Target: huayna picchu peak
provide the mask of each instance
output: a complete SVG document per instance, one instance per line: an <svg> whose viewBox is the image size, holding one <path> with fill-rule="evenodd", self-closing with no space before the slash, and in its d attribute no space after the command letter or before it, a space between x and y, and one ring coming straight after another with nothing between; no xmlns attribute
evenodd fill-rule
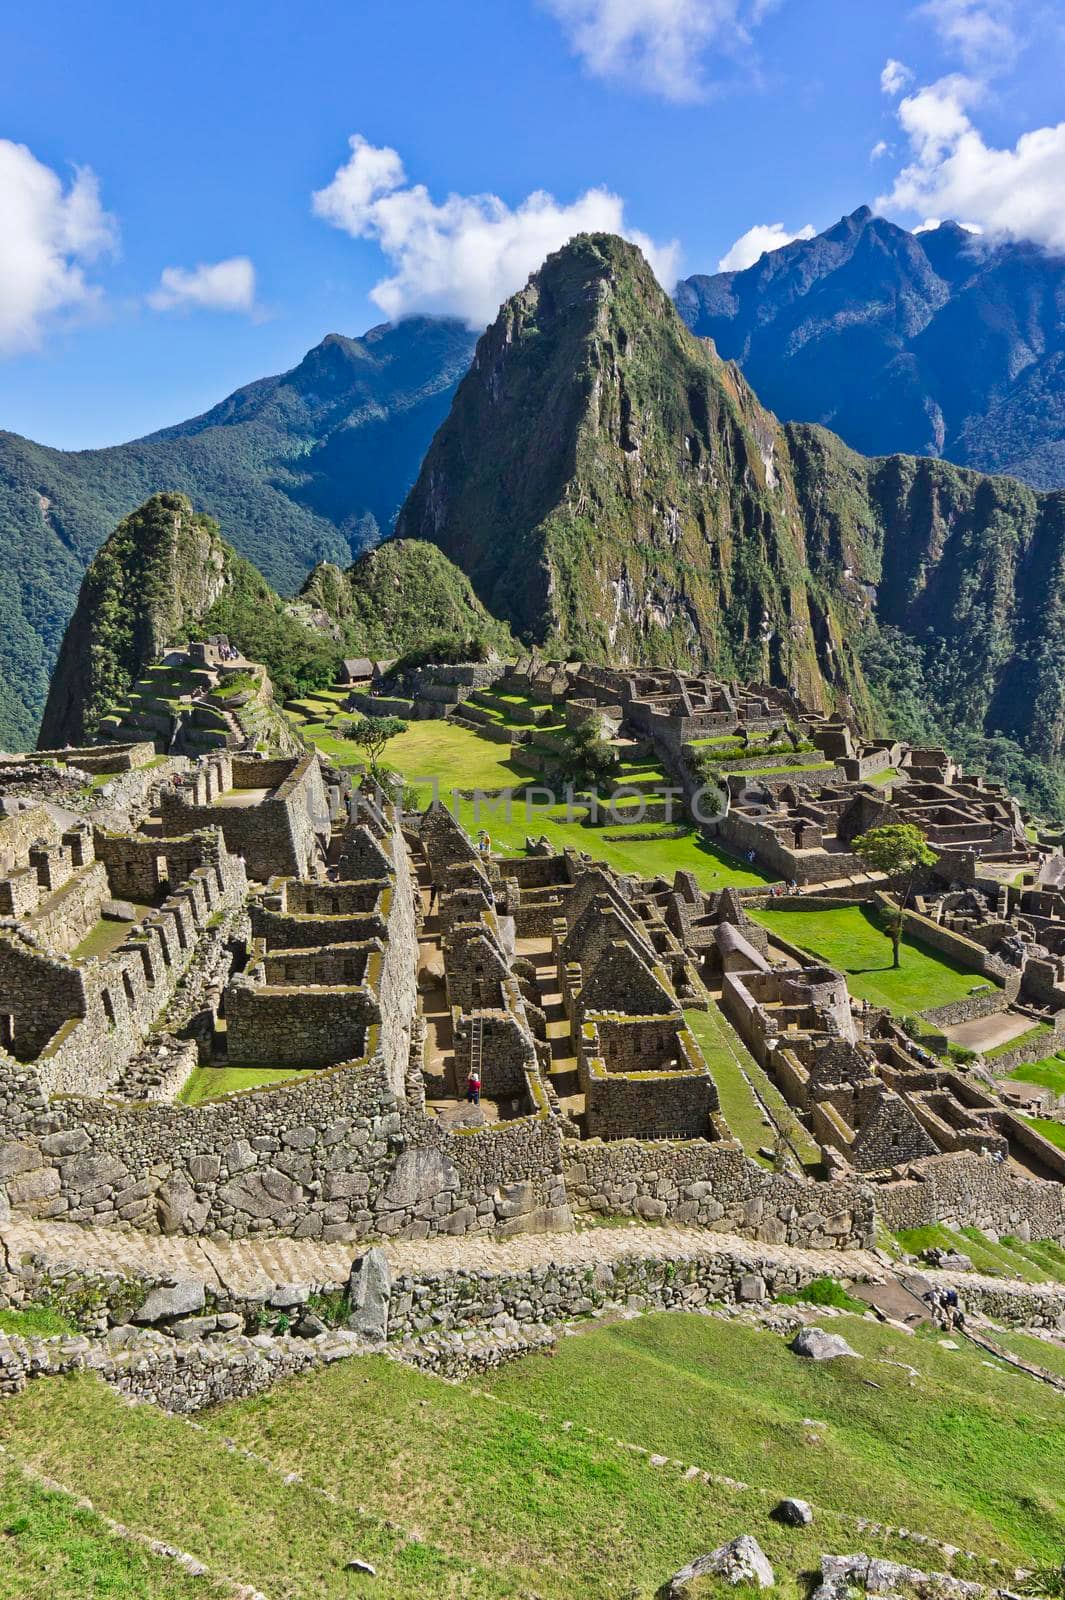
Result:
<svg viewBox="0 0 1065 1600"><path fill-rule="evenodd" d="M613 235L580 235L554 255L504 307L483 338L397 522L397 535L435 541L470 577L481 600L525 639L564 652L662 664L711 664L724 673L794 685L815 702L829 704L860 695L860 676L833 598L809 567L803 524L782 431L738 372L690 334L637 248Z"/></svg>

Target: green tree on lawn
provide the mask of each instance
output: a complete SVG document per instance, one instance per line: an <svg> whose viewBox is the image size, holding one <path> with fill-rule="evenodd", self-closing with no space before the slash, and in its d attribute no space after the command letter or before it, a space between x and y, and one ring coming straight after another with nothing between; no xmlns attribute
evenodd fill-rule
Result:
<svg viewBox="0 0 1065 1600"><path fill-rule="evenodd" d="M596 788L601 783L614 781L619 767L619 755L617 749L606 736L606 728L601 718L594 717L561 731L556 738L559 747L554 757L556 778L577 786Z"/></svg>
<svg viewBox="0 0 1065 1600"><path fill-rule="evenodd" d="M379 783L381 778L380 759L388 743L394 738L407 731L407 722L395 716L376 716L368 715L359 717L341 730L344 736L357 746L365 755L369 764L370 775Z"/></svg>
<svg viewBox="0 0 1065 1600"><path fill-rule="evenodd" d="M887 824L871 829L854 839L853 849L869 870L881 872L897 885L897 899L889 911L890 929L893 946L893 968L899 968L901 961L901 945L904 923L904 913L918 868L932 864L937 859L922 830L914 824Z"/></svg>

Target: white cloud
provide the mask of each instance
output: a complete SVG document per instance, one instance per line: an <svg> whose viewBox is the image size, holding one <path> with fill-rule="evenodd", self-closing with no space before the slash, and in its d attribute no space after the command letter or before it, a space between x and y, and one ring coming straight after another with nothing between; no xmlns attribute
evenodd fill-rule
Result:
<svg viewBox="0 0 1065 1600"><path fill-rule="evenodd" d="M399 155L393 149L373 147L359 134L350 138L351 155L330 183L312 196L313 213L355 238L373 239L396 270L374 286L370 296L391 320L415 313L446 314L462 318L472 327L482 327L494 318L501 302L521 287L546 256L581 231L618 232L639 246L666 288L675 282L678 258L677 244L659 245L625 223L623 199L602 188L588 190L568 205L538 190L512 209L496 195L451 195L437 204L423 184L409 184Z"/></svg>
<svg viewBox="0 0 1065 1600"><path fill-rule="evenodd" d="M889 58L881 72L880 83L882 92L893 97L899 94L913 79L913 72L901 62L893 58Z"/></svg>
<svg viewBox="0 0 1065 1600"><path fill-rule="evenodd" d="M1020 45L1014 30L1015 0L927 0L919 11L931 20L944 45L958 55L968 70L999 70L1011 63Z"/></svg>
<svg viewBox="0 0 1065 1600"><path fill-rule="evenodd" d="M869 153L869 160L874 161L878 160L889 153L889 147L886 141L882 139L874 144Z"/></svg>
<svg viewBox="0 0 1065 1600"><path fill-rule="evenodd" d="M593 76L624 81L678 103L700 100L705 93L702 55L712 44L724 55L750 44L751 33L778 0L542 0L546 7L559 19L573 50Z"/></svg>
<svg viewBox="0 0 1065 1600"><path fill-rule="evenodd" d="M942 224L942 219L937 217L928 217L912 229L913 234L917 235L938 229ZM984 231L982 227L971 222L962 221L956 224L963 230L974 235L981 235Z"/></svg>
<svg viewBox="0 0 1065 1600"><path fill-rule="evenodd" d="M0 138L0 317L0 352L13 352L38 345L48 321L59 313L83 311L99 299L102 291L86 279L85 267L116 245L117 224L102 208L97 179L89 168L75 168L72 182L65 190L60 176L37 159L26 146Z"/></svg>
<svg viewBox="0 0 1065 1600"><path fill-rule="evenodd" d="M970 219L966 225L994 235L1027 238L1057 252L1065 253L1065 208L1061 204L1065 185L1065 122L1024 132L1012 148L999 149L988 145L972 122L968 109L981 98L981 85L965 77L951 76L921 89L900 103L897 117L909 141L912 159L896 178L892 191L879 199L877 208Z"/></svg>
<svg viewBox="0 0 1065 1600"><path fill-rule="evenodd" d="M781 222L754 226L738 238L717 264L720 271L741 271L757 262L764 253L779 249L795 240L806 240L815 237L815 229L811 223L795 232L788 231Z"/></svg>
<svg viewBox="0 0 1065 1600"><path fill-rule="evenodd" d="M163 268L158 288L147 296L148 304L155 310L196 309L250 313L255 309L256 278L253 263L245 255L211 263L201 264L192 269L169 267Z"/></svg>

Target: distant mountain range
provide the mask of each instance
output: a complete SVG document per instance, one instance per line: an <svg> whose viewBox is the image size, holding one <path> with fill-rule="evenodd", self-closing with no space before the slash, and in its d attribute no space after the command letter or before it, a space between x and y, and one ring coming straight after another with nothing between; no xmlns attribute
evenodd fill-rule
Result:
<svg viewBox="0 0 1065 1600"><path fill-rule="evenodd" d="M157 491L181 491L197 508L218 518L228 539L282 592L294 593L317 562L327 560L343 565L389 530L475 346L475 336L456 320L418 318L374 329L358 340L330 334L290 372L249 384L201 416L128 444L95 451L63 452L0 431L0 743L12 748L33 744L63 630L73 612L83 574L96 550L120 520Z"/></svg>
<svg viewBox="0 0 1065 1600"><path fill-rule="evenodd" d="M281 593L296 593L315 564L343 566L390 531L474 352L475 336L458 321L416 318L351 339L331 334L288 373L251 383L202 416L137 441L103 450L64 453L0 431L0 745L25 746L35 737L59 644L91 556L120 520L158 491L180 491L220 522L224 535ZM864 454L924 453L994 472L1010 472L1035 487L1065 486L1065 263L1024 244L990 245L950 223L915 236L862 208L819 237L785 246L743 272L687 279L676 287L676 305L693 333L712 336L721 356L735 360L760 400L783 421L823 423ZM567 429L549 416L534 447L548 452ZM493 538L514 521L502 502ZM557 477L559 464L547 458L538 470L545 480ZM679 621L669 623L680 659ZM520 607L507 605L504 614L518 622ZM503 562L502 548L483 559Z"/></svg>
<svg viewBox="0 0 1065 1600"><path fill-rule="evenodd" d="M637 248L613 235L580 235L546 261L482 336L388 539L345 572L321 562L297 601L285 602L234 552L216 559L216 538L188 501L165 494L125 521L91 566L57 671L46 724L50 739L88 724L146 658L143 644L196 618L230 633L255 659L266 660L280 689L334 666L327 657L415 646L446 630L499 638L498 622L555 656L705 667L723 676L794 686L807 702L923 742L945 739L967 760L1026 791L1041 812L1065 813L1065 496L912 454L864 457L823 426L781 422L761 404L739 367L689 331Z"/></svg>
<svg viewBox="0 0 1065 1600"><path fill-rule="evenodd" d="M991 243L951 222L915 235L861 208L825 232L764 255L745 271L693 276L677 285L674 298L692 332L713 338L721 356L738 361L760 399L783 420L822 423L864 454L908 453L937 456L987 472L1008 473L1038 488L1065 487L1065 262L1028 243Z"/></svg>

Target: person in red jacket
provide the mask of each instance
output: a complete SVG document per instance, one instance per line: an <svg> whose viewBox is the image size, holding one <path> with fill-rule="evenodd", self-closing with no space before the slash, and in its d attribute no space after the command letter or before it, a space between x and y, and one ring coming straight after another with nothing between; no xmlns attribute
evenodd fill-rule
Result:
<svg viewBox="0 0 1065 1600"><path fill-rule="evenodd" d="M481 1091L481 1078L476 1069L471 1069L467 1081L467 1102L479 1106Z"/></svg>

